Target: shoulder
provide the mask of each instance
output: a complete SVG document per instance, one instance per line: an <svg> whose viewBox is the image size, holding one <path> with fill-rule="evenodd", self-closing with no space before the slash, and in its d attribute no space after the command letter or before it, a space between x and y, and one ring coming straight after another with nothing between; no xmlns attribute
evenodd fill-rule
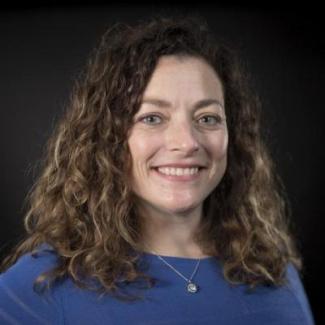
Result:
<svg viewBox="0 0 325 325"><path fill-rule="evenodd" d="M313 325L314 323L312 312L308 300L299 272L292 263L288 263L285 269L285 275L286 283L280 286L267 285L269 286L259 285L252 290L247 290L249 289L247 285L241 285L237 288L246 311L247 320L242 320L242 324L290 324Z"/></svg>
<svg viewBox="0 0 325 325"><path fill-rule="evenodd" d="M55 267L57 260L57 256L53 248L46 244L40 245L35 252L29 252L19 258L14 265L13 265L3 273L0 276L0 282L3 286L3 284L10 284L16 288L25 289L31 287L34 282L39 275Z"/></svg>
<svg viewBox="0 0 325 325"><path fill-rule="evenodd" d="M314 322L307 296L302 283L299 272L292 263L288 263L285 270L285 275L286 283L281 286L259 286L254 290L254 294L244 294L246 305L251 315L261 323L267 323L265 319L272 320L276 324L296 324L313 325Z"/></svg>
<svg viewBox="0 0 325 325"><path fill-rule="evenodd" d="M20 257L15 264L11 266L8 270L0 275L0 324L15 324L19 321L19 324L45 324L57 321L60 314L60 303L58 295L55 290L43 295L34 291L34 283L38 276L44 272L48 271L56 265L57 257L56 253L50 246L43 244L37 250L35 254L28 253Z"/></svg>
<svg viewBox="0 0 325 325"><path fill-rule="evenodd" d="M292 263L287 264L286 273L286 277L288 281L286 287L290 292L297 305L298 305L303 314L308 321L308 324L312 324L314 323L311 309L305 289L303 284L302 279L300 274L296 268Z"/></svg>
<svg viewBox="0 0 325 325"><path fill-rule="evenodd" d="M33 252L29 252L23 255L5 272L1 274L1 276L6 275L13 274L20 271L23 268L28 268L24 270L29 271L33 273L45 269L49 267L55 266L57 257L55 250L48 244L44 243L37 247Z"/></svg>

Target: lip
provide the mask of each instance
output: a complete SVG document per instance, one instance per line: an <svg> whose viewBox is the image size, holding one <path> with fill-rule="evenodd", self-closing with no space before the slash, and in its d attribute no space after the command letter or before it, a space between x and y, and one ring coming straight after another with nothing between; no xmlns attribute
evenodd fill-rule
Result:
<svg viewBox="0 0 325 325"><path fill-rule="evenodd" d="M199 169L198 173L191 175L179 175L181 176L173 175L167 175L159 172L158 169L159 167L163 167L161 166L157 167L152 168L152 171L157 175L163 179L171 181L180 182L188 182L197 180L200 178L204 168L199 168ZM174 167L175 167L175 165L171 165Z"/></svg>

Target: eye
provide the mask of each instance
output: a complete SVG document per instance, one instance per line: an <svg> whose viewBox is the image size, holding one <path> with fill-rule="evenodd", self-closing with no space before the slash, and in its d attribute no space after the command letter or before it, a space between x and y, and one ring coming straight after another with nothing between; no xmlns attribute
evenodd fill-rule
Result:
<svg viewBox="0 0 325 325"><path fill-rule="evenodd" d="M203 124L201 123L208 125L216 125L222 122L222 118L220 116L210 115L205 115L199 119L199 124ZM200 122L201 121L203 122Z"/></svg>
<svg viewBox="0 0 325 325"><path fill-rule="evenodd" d="M162 119L161 117L157 115L151 114L152 115L148 115L141 118L138 120L146 124L153 125L159 124L160 123Z"/></svg>

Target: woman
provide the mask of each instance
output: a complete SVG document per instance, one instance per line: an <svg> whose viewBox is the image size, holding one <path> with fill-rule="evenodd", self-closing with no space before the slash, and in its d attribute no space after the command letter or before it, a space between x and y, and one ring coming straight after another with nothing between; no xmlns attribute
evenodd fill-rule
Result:
<svg viewBox="0 0 325 325"><path fill-rule="evenodd" d="M108 30L91 59L85 72L77 82L67 111L50 139L42 173L29 195L30 206L25 219L27 237L4 262L0 283L0 324L10 324L313 324L312 314L298 272L302 270L302 261L289 228L284 191L260 134L258 101L248 87L247 82L235 56L228 48L216 42L203 21L193 18L160 18L132 26L117 24Z"/></svg>

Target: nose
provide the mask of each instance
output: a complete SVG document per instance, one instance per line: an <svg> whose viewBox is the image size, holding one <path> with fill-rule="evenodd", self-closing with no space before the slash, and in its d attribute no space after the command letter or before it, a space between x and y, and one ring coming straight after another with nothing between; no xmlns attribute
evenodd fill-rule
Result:
<svg viewBox="0 0 325 325"><path fill-rule="evenodd" d="M200 146L198 139L198 135L196 131L191 122L185 121L181 123L176 123L172 125L169 125L167 132L166 139L166 145L168 150L173 151L180 151L187 155L189 155L198 150Z"/></svg>

